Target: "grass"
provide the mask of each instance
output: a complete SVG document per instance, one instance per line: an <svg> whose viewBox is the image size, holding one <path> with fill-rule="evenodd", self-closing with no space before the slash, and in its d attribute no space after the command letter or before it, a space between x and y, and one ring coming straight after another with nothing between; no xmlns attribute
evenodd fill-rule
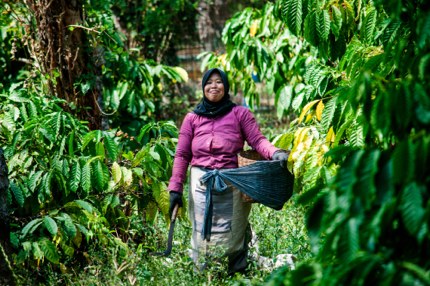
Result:
<svg viewBox="0 0 430 286"><path fill-rule="evenodd" d="M152 256L149 252L164 250L166 246L168 226L160 215L155 225L146 228L146 239L142 244L128 243L127 248L111 247L105 249L95 248L90 248L84 256L85 260L82 267L68 268L64 266L55 269L50 266L38 270L34 273L20 273L22 277L28 277L24 285L81 285L85 286L96 285L263 285L270 278L271 270L261 269L255 262L251 262L245 275L239 274L232 277L227 275L226 262L214 262L203 272L196 272L188 253L190 246L191 227L189 221L184 218L178 220L175 229L173 249L169 257ZM304 225L304 209L296 205L292 198L281 211L275 211L261 205L254 204L250 217L252 227L258 238L259 248L259 254L266 257L275 258L277 254L289 253L294 254L299 262L310 258L310 248ZM34 279L36 274L40 279ZM44 281L39 283L34 281Z"/></svg>

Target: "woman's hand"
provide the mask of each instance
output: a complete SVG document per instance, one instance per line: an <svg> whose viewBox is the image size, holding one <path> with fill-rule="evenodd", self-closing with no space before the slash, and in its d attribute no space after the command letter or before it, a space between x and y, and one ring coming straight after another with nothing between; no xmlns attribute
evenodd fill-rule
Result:
<svg viewBox="0 0 430 286"><path fill-rule="evenodd" d="M273 154L272 159L273 160L281 161L280 162L280 164L284 169L287 165L287 163L289 155L290 152L280 149Z"/></svg>
<svg viewBox="0 0 430 286"><path fill-rule="evenodd" d="M182 193L174 191L170 191L170 202L169 211L169 215L171 218L173 211L174 208L177 204L180 208L181 207L183 206L182 197Z"/></svg>

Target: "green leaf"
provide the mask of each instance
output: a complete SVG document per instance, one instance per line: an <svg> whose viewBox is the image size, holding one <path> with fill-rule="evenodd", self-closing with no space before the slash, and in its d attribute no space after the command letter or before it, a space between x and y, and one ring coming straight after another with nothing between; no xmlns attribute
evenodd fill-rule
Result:
<svg viewBox="0 0 430 286"><path fill-rule="evenodd" d="M100 160L96 160L92 165L92 177L93 181L92 182L95 187L100 191L103 191L107 186L107 184L109 180L109 171L106 165L101 162Z"/></svg>
<svg viewBox="0 0 430 286"><path fill-rule="evenodd" d="M75 249L74 248L69 246L63 241L61 243L61 247L64 253L65 254L70 257L73 257Z"/></svg>
<svg viewBox="0 0 430 286"><path fill-rule="evenodd" d="M405 187L402 192L400 206L403 221L406 228L411 235L415 235L423 226L422 222L425 215L425 212L423 196L426 192L426 187L419 185L415 182L412 182Z"/></svg>
<svg viewBox="0 0 430 286"><path fill-rule="evenodd" d="M419 121L424 124L430 124L430 99L427 93L422 85L417 83L416 85L415 83L414 93L414 97L417 104L416 103L415 112L416 116Z"/></svg>
<svg viewBox="0 0 430 286"><path fill-rule="evenodd" d="M61 213L61 218L63 218L64 230L71 239L73 239L77 234L77 230L75 225L73 222L72 218L66 213Z"/></svg>
<svg viewBox="0 0 430 286"><path fill-rule="evenodd" d="M395 149L392 156L393 176L393 182L401 184L408 183L412 181L416 172L415 169L415 163L417 159L416 156L415 145L409 140L402 140Z"/></svg>
<svg viewBox="0 0 430 286"><path fill-rule="evenodd" d="M147 155L147 150L143 148L135 154L135 156L132 161L132 167L136 167L137 166L144 160L146 155Z"/></svg>
<svg viewBox="0 0 430 286"><path fill-rule="evenodd" d="M331 26L331 30L336 39L339 37L340 31L342 27L342 14L338 7L334 5L331 6L332 12L332 19L333 19L330 24Z"/></svg>
<svg viewBox="0 0 430 286"><path fill-rule="evenodd" d="M89 212L90 213L94 212L93 211L93 206L89 203L85 201L81 200L75 200L74 202L80 207L85 210Z"/></svg>
<svg viewBox="0 0 430 286"><path fill-rule="evenodd" d="M358 219L353 218L348 220L342 231L342 235L339 242L338 253L341 258L346 262L352 261L360 248L359 238Z"/></svg>
<svg viewBox="0 0 430 286"><path fill-rule="evenodd" d="M52 242L45 238L43 238L39 240L38 243L43 252L45 257L51 262L58 265L60 257L57 250L55 246Z"/></svg>
<svg viewBox="0 0 430 286"><path fill-rule="evenodd" d="M117 159L118 153L118 147L114 141L110 136L106 135L104 137L104 144L107 151L108 157L110 160L114 161Z"/></svg>
<svg viewBox="0 0 430 286"><path fill-rule="evenodd" d="M279 148L286 150L291 149L294 138L294 133L290 132L289 133L281 134L274 138L272 142L272 144Z"/></svg>
<svg viewBox="0 0 430 286"><path fill-rule="evenodd" d="M79 184L81 181L81 168L79 162L80 161L74 161L72 166L71 169L69 180L70 189L72 192L76 192L79 186Z"/></svg>
<svg viewBox="0 0 430 286"><path fill-rule="evenodd" d="M97 135L95 131L91 131L93 132L87 133L84 137L82 141L81 150L82 152L90 142L96 138L96 134Z"/></svg>
<svg viewBox="0 0 430 286"><path fill-rule="evenodd" d="M330 126L331 126L333 122L332 122L336 109L337 101L337 97L334 97L328 101L325 106L322 114L321 125L325 128L323 129L328 130Z"/></svg>
<svg viewBox="0 0 430 286"><path fill-rule="evenodd" d="M91 188L91 168L90 163L87 162L84 166L81 171L81 184L82 188L87 195Z"/></svg>
<svg viewBox="0 0 430 286"><path fill-rule="evenodd" d="M41 218L38 218L31 221L22 229L21 234L21 238L25 237L28 234L34 232L34 230L38 228L41 223L43 222Z"/></svg>
<svg viewBox="0 0 430 286"><path fill-rule="evenodd" d="M75 136L75 132L74 130L69 134L68 139L69 139L68 142L68 150L69 156L73 156L74 154L74 148Z"/></svg>
<svg viewBox="0 0 430 286"><path fill-rule="evenodd" d="M307 15L305 19L304 30L304 36L305 38L311 45L316 46L318 45L319 41L317 29L317 20L316 11L313 11Z"/></svg>
<svg viewBox="0 0 430 286"><path fill-rule="evenodd" d="M374 42L373 41L375 34L376 27L377 13L374 7L368 9L366 17L364 19L363 23L363 27L361 30L361 36L362 42L363 42L370 45Z"/></svg>
<svg viewBox="0 0 430 286"><path fill-rule="evenodd" d="M285 18L289 29L294 35L299 36L301 31L302 19L302 0L292 0L288 1L284 1L284 5L287 7L283 7L283 12L284 20Z"/></svg>
<svg viewBox="0 0 430 286"><path fill-rule="evenodd" d="M60 111L55 113L52 119L52 126L51 128L53 129L55 138L59 138L58 135L59 137L61 126L62 112Z"/></svg>
<svg viewBox="0 0 430 286"><path fill-rule="evenodd" d="M387 49L398 39L399 30L401 26L401 21L391 20L385 28L382 36L382 40L384 45Z"/></svg>
<svg viewBox="0 0 430 286"><path fill-rule="evenodd" d="M277 114L278 118L282 118L283 115L285 111L287 111L290 106L292 98L292 86L288 85L285 85L285 86L279 89L276 95L275 102L276 100L275 104L277 108Z"/></svg>
<svg viewBox="0 0 430 286"><path fill-rule="evenodd" d="M421 13L421 17L418 17L417 22L418 22L417 29L418 41L418 45L421 49L425 48L426 43L428 45L430 41L430 13L427 12L427 13L423 15Z"/></svg>
<svg viewBox="0 0 430 286"><path fill-rule="evenodd" d="M152 123L145 124L141 129L139 134L136 138L136 140L140 143L144 144L147 143L148 139L147 140L148 134L153 127L154 127L154 123L150 122Z"/></svg>
<svg viewBox="0 0 430 286"><path fill-rule="evenodd" d="M328 38L330 30L330 18L329 14L327 10L320 10L316 15L316 19L317 31L319 39L319 40L326 41L328 40Z"/></svg>
<svg viewBox="0 0 430 286"><path fill-rule="evenodd" d="M12 192L15 198L15 199L20 207L23 207L25 199L22 191L20 187L16 185L13 181L10 181L10 186L9 184L10 189Z"/></svg>
<svg viewBox="0 0 430 286"><path fill-rule="evenodd" d="M43 219L43 222L45 227L52 235L56 235L58 231L58 227L55 221L50 217L49 216L45 216Z"/></svg>
<svg viewBox="0 0 430 286"><path fill-rule="evenodd" d="M354 147L361 148L365 146L365 127L358 117L353 123L349 132L350 143L352 147Z"/></svg>
<svg viewBox="0 0 430 286"><path fill-rule="evenodd" d="M32 242L32 250L34 259L39 260L41 260L44 256L44 255L37 242Z"/></svg>
<svg viewBox="0 0 430 286"><path fill-rule="evenodd" d="M105 157L105 151L104 144L101 142L97 142L96 145L96 155L100 157L101 157L102 161Z"/></svg>

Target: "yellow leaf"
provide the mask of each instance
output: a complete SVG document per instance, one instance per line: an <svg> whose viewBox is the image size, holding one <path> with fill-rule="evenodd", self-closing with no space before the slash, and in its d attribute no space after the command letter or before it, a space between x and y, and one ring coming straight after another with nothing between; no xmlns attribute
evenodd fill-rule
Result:
<svg viewBox="0 0 430 286"><path fill-rule="evenodd" d="M117 185L121 180L122 174L121 169L118 163L116 162L115 161L112 165L112 174L113 180Z"/></svg>
<svg viewBox="0 0 430 286"><path fill-rule="evenodd" d="M294 145L296 146L302 141L305 139L307 134L310 129L309 127L306 127L302 128L298 128L294 135Z"/></svg>
<svg viewBox="0 0 430 286"><path fill-rule="evenodd" d="M336 137L334 132L333 127L330 127L330 128L327 134L326 139L326 143L331 143L335 141L335 137Z"/></svg>
<svg viewBox="0 0 430 286"><path fill-rule="evenodd" d="M250 28L250 36L253 37L255 36L257 31L258 23L257 21L253 21Z"/></svg>
<svg viewBox="0 0 430 286"><path fill-rule="evenodd" d="M187 82L189 78L188 75L187 71L186 70L182 68L177 66L178 67L173 67L174 70L180 75L184 82Z"/></svg>
<svg viewBox="0 0 430 286"><path fill-rule="evenodd" d="M311 121L315 114L315 112L310 112L312 113L308 113L307 117L306 115L305 123L309 123Z"/></svg>
<svg viewBox="0 0 430 286"><path fill-rule="evenodd" d="M316 108L316 114L318 121L321 121L322 117L322 113L324 108L324 105L322 100L320 100Z"/></svg>
<svg viewBox="0 0 430 286"><path fill-rule="evenodd" d="M225 66L226 64L226 60L227 54L225 53L221 55L218 57L218 59L221 63L222 66Z"/></svg>
<svg viewBox="0 0 430 286"><path fill-rule="evenodd" d="M124 183L124 186L127 187L131 186L133 180L132 171L128 169L127 168L122 166L121 169L122 175L122 179Z"/></svg>
<svg viewBox="0 0 430 286"><path fill-rule="evenodd" d="M305 105L299 117L298 122L300 124L307 113L318 101L321 101L319 100L316 100L312 101Z"/></svg>

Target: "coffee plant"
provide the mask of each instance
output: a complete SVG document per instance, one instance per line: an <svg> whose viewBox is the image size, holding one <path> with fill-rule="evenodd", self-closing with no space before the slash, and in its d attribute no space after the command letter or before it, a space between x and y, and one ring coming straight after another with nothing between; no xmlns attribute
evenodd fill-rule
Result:
<svg viewBox="0 0 430 286"><path fill-rule="evenodd" d="M255 90L256 78L266 84L267 91L275 97L278 116L283 117L287 111L297 114L287 132L278 136L274 141L278 146L290 149L289 168L296 176L296 190L299 194L298 202L309 206L307 225L313 243L314 259L303 263L293 272L280 272L273 277L272 284L311 285L426 285L430 284L428 254L430 239L429 230L429 136L428 132L430 108L428 77L430 36L428 27L430 16L429 6L423 1L410 2L382 1L317 1L287 0L269 4L261 10L247 9L235 15L227 24L223 32L226 54L209 53L202 55L205 66L222 65L234 75L250 102L258 100Z"/></svg>

